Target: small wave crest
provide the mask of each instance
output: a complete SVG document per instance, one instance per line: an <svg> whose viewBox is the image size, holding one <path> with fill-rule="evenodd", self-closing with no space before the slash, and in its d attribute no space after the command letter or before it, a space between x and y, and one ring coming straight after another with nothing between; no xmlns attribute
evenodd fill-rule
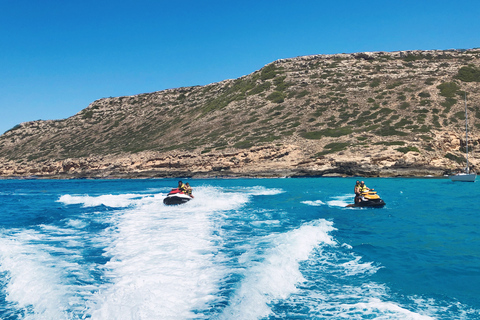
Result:
<svg viewBox="0 0 480 320"><path fill-rule="evenodd" d="M97 196L81 195L71 195L67 194L61 196L57 201L68 205L81 204L85 207L94 207L104 205L104 206L116 208L127 207L135 203L135 201L144 197L146 195L128 194L114 195L110 194Z"/></svg>
<svg viewBox="0 0 480 320"><path fill-rule="evenodd" d="M271 313L270 302L277 299L285 299L291 294L297 291L296 285L305 280L299 269L300 263L308 258L313 248L321 244L333 244L333 240L328 234L333 228L331 222L320 220L312 224L308 224L287 233L265 237L260 240L269 243L271 247L265 251L263 258L258 262L259 257L251 252L247 252L242 259L246 262L246 269L245 276L229 305L221 315L220 319L257 319L267 316Z"/></svg>
<svg viewBox="0 0 480 320"><path fill-rule="evenodd" d="M349 203L353 202L353 198L352 195L344 195L340 196L334 197L332 198L334 199L327 201L327 205L333 207L346 207Z"/></svg>
<svg viewBox="0 0 480 320"><path fill-rule="evenodd" d="M373 282L371 276L377 272L381 267L372 262L366 262L352 251L352 247L345 244L341 245L337 243L330 246L323 246L315 248L305 266L306 281L300 287L299 291L295 292L280 304L291 309L295 305L299 304L310 310L309 315L313 318L322 318L326 315L335 319L362 319L366 318L385 319L404 319L417 320L433 319L423 305L412 311L393 301L389 288L385 284Z"/></svg>
<svg viewBox="0 0 480 320"><path fill-rule="evenodd" d="M312 201L306 200L308 201L302 201L301 203L311 206L321 206L325 204L323 201L319 200Z"/></svg>
<svg viewBox="0 0 480 320"><path fill-rule="evenodd" d="M266 195L275 195L284 193L284 190L277 188L270 188L262 186L255 186L251 187L246 187L231 189L227 189L226 191L238 192L245 193L251 195L257 196Z"/></svg>
<svg viewBox="0 0 480 320"><path fill-rule="evenodd" d="M81 234L73 230L50 227L44 228L44 233L31 230L12 230L8 233L0 233L0 274L6 275L5 289L7 305L3 308L10 309L12 313L24 314L22 319L76 319L74 315L82 312L85 307L84 298L89 296L94 287L91 266L82 263L81 251L84 246ZM62 247L56 246L54 242L63 243Z"/></svg>

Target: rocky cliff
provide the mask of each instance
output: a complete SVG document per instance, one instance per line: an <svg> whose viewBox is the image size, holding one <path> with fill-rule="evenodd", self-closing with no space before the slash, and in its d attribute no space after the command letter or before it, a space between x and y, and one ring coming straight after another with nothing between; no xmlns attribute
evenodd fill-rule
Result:
<svg viewBox="0 0 480 320"><path fill-rule="evenodd" d="M441 175L465 166L465 95L467 99L469 126L469 161L474 168L480 165L475 151L480 139L478 121L480 117L480 50L473 50L380 52L309 56L278 60L247 76L208 85L173 89L125 97L106 98L95 101L79 113L67 119L27 122L17 126L0 136L0 177L36 176L43 177L126 177L283 176L342 175L381 176Z"/></svg>

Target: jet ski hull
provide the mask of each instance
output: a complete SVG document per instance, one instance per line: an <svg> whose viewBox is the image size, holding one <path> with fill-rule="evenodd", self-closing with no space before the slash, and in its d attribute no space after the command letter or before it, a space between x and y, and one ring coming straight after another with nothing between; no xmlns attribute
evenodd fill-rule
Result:
<svg viewBox="0 0 480 320"><path fill-rule="evenodd" d="M187 196L188 197L177 195L173 195L171 196L167 196L163 201L164 204L167 205L176 205L185 203L191 200L191 198Z"/></svg>
<svg viewBox="0 0 480 320"><path fill-rule="evenodd" d="M382 199L379 199L375 200L371 200L363 201L359 203L355 204L350 204L346 206L348 207L364 207L377 208L381 208L385 206L386 204Z"/></svg>
<svg viewBox="0 0 480 320"><path fill-rule="evenodd" d="M193 198L188 195L182 192L177 188L172 190L162 202L166 205L176 205L185 203L191 200Z"/></svg>

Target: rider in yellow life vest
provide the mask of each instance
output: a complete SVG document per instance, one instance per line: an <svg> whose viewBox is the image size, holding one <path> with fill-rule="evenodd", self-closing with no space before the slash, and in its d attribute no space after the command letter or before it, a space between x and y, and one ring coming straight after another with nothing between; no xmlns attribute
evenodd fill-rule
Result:
<svg viewBox="0 0 480 320"><path fill-rule="evenodd" d="M354 201L355 203L359 203L360 201L361 192L360 191L360 183L357 179L354 189L355 196Z"/></svg>
<svg viewBox="0 0 480 320"><path fill-rule="evenodd" d="M362 193L367 191L374 190L369 188L365 185L364 181L361 181L359 188L360 193Z"/></svg>
<svg viewBox="0 0 480 320"><path fill-rule="evenodd" d="M192 198L194 198L194 196L192 194L192 190L193 190L191 186L190 186L188 182L185 185L185 186L186 191L184 192Z"/></svg>
<svg viewBox="0 0 480 320"><path fill-rule="evenodd" d="M185 183L184 185L182 181L179 181L178 184L178 189L182 192L186 193L186 188Z"/></svg>

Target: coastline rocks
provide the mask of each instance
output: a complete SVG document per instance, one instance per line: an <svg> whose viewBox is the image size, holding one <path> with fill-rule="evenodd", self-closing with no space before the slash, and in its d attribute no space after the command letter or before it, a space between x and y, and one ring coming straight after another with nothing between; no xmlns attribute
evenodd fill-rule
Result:
<svg viewBox="0 0 480 320"><path fill-rule="evenodd" d="M451 161L445 158L429 157L419 152L413 152L401 153L392 149L374 150L364 155L344 151L334 155L324 155L312 156L308 154L298 146L294 145L275 146L271 145L254 147L246 150L207 154L182 152L158 153L150 151L141 153L70 159L59 161L27 162L29 163L9 161L0 158L0 177L9 178L35 177L40 178L139 178L194 177L200 178L207 177L297 177L320 176L354 176L379 177L424 176L428 175L441 176L446 173L445 167L454 167ZM472 164L476 166L476 159Z"/></svg>

